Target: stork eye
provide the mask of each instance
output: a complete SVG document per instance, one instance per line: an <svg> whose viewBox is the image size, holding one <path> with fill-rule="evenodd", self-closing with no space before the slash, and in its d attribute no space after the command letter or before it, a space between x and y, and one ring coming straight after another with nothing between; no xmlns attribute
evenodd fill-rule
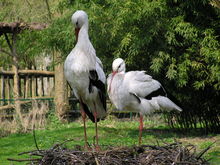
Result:
<svg viewBox="0 0 220 165"><path fill-rule="evenodd" d="M76 23L77 27L78 25L78 20Z"/></svg>
<svg viewBox="0 0 220 165"><path fill-rule="evenodd" d="M122 64L121 64L117 67L120 68Z"/></svg>

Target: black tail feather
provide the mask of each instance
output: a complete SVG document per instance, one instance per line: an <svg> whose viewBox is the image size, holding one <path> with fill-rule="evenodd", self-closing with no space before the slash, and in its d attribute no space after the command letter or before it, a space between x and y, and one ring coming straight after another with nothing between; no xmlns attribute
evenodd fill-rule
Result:
<svg viewBox="0 0 220 165"><path fill-rule="evenodd" d="M84 111L92 122L95 123L95 118L92 112L89 110L87 105L82 102L82 106ZM97 122L100 121L99 117L98 119L97 117Z"/></svg>
<svg viewBox="0 0 220 165"><path fill-rule="evenodd" d="M156 90L151 92L151 93L146 96L145 95L145 99L150 100L153 98L151 97L163 96L167 96L167 94L163 87L162 86Z"/></svg>

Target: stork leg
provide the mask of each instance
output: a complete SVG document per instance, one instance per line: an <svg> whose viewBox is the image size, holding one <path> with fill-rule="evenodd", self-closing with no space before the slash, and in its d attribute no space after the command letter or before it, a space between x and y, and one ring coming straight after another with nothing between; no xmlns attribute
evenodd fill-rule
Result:
<svg viewBox="0 0 220 165"><path fill-rule="evenodd" d="M140 120L139 133L139 145L141 145L142 141L142 137L143 123L143 115L140 114Z"/></svg>
<svg viewBox="0 0 220 165"><path fill-rule="evenodd" d="M96 137L95 135L96 139L96 145L98 145L98 132L97 119L97 112L94 113L95 121L95 127Z"/></svg>
<svg viewBox="0 0 220 165"><path fill-rule="evenodd" d="M95 138L95 142L96 150L100 150L100 148L98 142L98 128L97 119L97 115L96 106L94 102L95 111L94 111L95 125L95 134L96 132Z"/></svg>
<svg viewBox="0 0 220 165"><path fill-rule="evenodd" d="M87 139L86 126L86 115L83 109L81 112L83 121L84 131L84 138L86 145L88 144Z"/></svg>
<svg viewBox="0 0 220 165"><path fill-rule="evenodd" d="M85 145L85 149L89 150L88 142L87 139L86 126L86 114L81 103L81 102L80 100L81 112L83 122L84 130L84 137Z"/></svg>

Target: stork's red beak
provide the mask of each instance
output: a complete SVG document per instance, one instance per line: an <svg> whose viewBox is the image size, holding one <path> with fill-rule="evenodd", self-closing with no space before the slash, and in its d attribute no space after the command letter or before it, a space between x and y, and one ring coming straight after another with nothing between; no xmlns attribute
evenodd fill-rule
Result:
<svg viewBox="0 0 220 165"><path fill-rule="evenodd" d="M109 92L111 92L111 88L112 82L114 77L117 72L118 71L113 71L112 73L112 77L110 83Z"/></svg>
<svg viewBox="0 0 220 165"><path fill-rule="evenodd" d="M80 30L80 28L75 28L75 30L76 42L78 41L78 34Z"/></svg>
<svg viewBox="0 0 220 165"><path fill-rule="evenodd" d="M117 72L118 71L113 71L112 74L112 79L114 77Z"/></svg>

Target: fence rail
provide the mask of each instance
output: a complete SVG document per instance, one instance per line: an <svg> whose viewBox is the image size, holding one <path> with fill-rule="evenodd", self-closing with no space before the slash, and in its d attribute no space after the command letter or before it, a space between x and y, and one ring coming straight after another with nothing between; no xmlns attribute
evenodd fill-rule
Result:
<svg viewBox="0 0 220 165"><path fill-rule="evenodd" d="M0 106L3 106L11 104L11 102L17 101L17 100L21 101L25 99L26 100L32 98L41 97L39 98L48 97L54 97L53 93L54 83L54 73L53 71L41 70L27 70L29 69L23 70L18 70L18 94L19 96L15 98L16 92L15 94L14 87L14 75L15 75L14 71L8 70L4 70L1 66L0 71Z"/></svg>
<svg viewBox="0 0 220 165"><path fill-rule="evenodd" d="M54 77L54 73L53 71L37 70L18 70L18 72L19 76L23 77L30 76L41 77L39 76L48 77ZM15 72L14 74L14 71L12 71L0 70L0 76L14 76Z"/></svg>

